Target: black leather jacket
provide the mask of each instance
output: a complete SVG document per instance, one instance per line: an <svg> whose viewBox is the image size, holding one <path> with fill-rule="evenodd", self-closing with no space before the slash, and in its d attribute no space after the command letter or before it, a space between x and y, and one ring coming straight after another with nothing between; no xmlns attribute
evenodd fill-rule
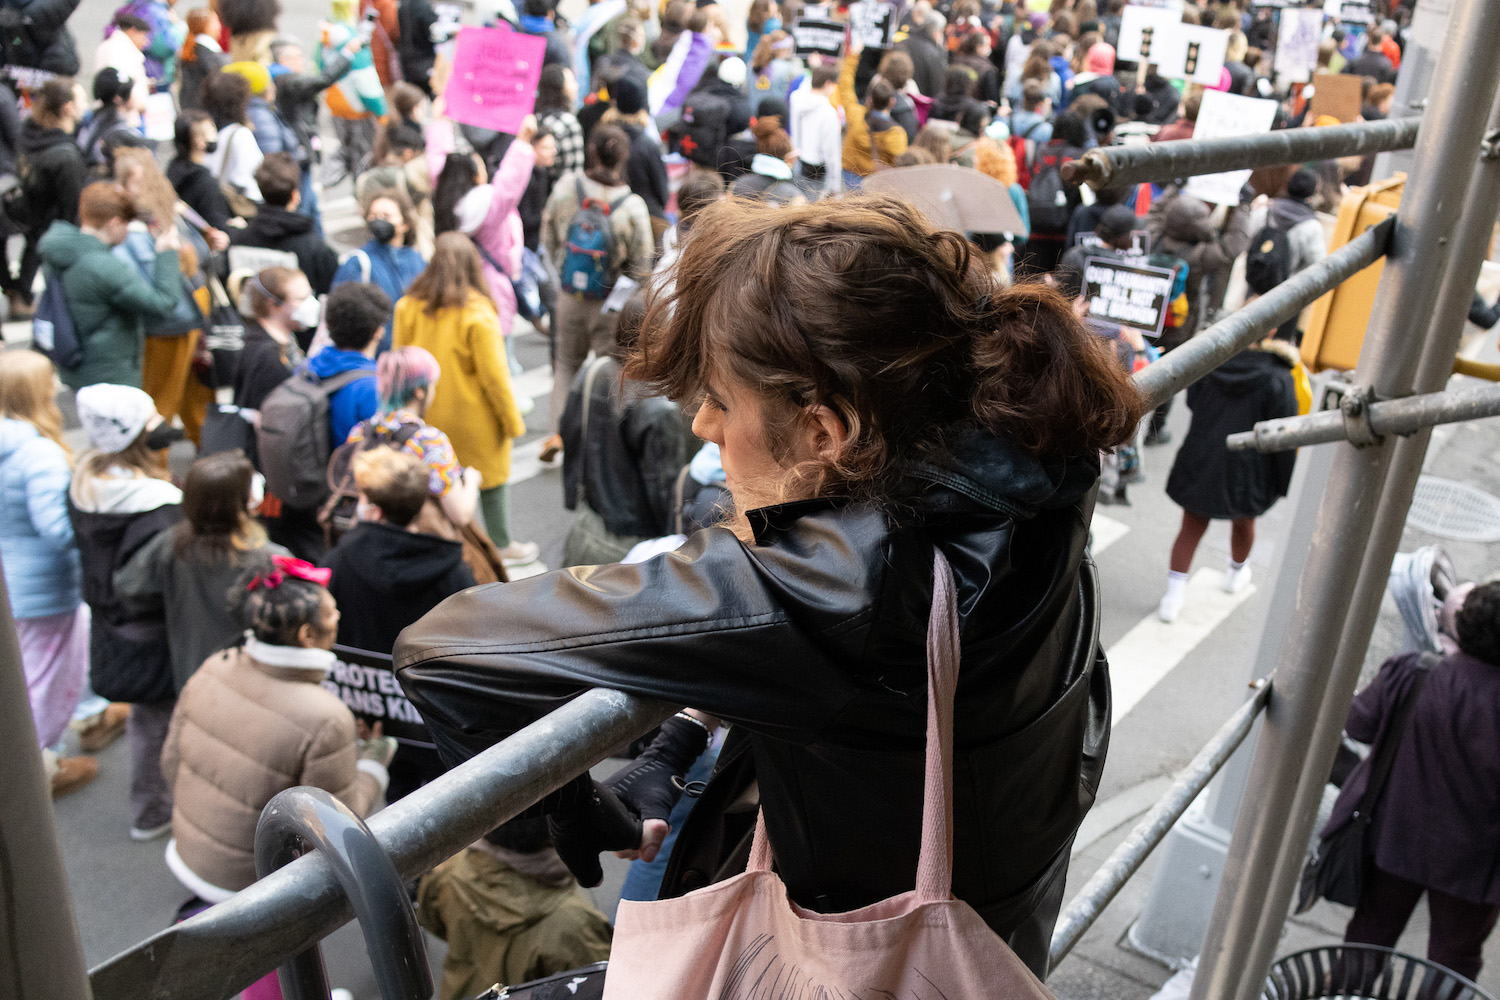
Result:
<svg viewBox="0 0 1500 1000"><path fill-rule="evenodd" d="M1084 554L1098 463L1083 461L1046 467L991 436L975 436L949 465L917 472L930 487L900 514L815 499L751 512L757 545L746 546L724 528L698 531L680 550L639 564L579 568L457 594L402 633L394 651L398 677L449 761L470 757L586 688L598 685L690 705L723 717L747 733L778 870L796 901L822 911L848 910L912 889L919 842L925 713L925 643L934 545L950 559L957 580L963 654L956 703L954 893L976 908L1037 972L1045 972L1047 942L1061 897L1071 841L1095 794L1109 735L1109 689L1097 635L1097 596ZM696 851L680 838L675 851Z"/></svg>

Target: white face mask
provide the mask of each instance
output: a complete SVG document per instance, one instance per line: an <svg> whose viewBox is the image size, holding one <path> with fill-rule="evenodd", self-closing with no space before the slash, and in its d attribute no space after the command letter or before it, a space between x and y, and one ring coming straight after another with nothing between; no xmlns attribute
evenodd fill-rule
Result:
<svg viewBox="0 0 1500 1000"><path fill-rule="evenodd" d="M306 329L311 329L317 327L320 316L320 304L316 296L309 295L290 313L290 319L292 323Z"/></svg>

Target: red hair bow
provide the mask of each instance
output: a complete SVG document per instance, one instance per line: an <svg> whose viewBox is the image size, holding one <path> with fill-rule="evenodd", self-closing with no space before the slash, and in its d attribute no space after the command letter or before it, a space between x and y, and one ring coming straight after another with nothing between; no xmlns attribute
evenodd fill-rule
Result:
<svg viewBox="0 0 1500 1000"><path fill-rule="evenodd" d="M275 590L288 576L326 587L331 579L331 569L319 568L304 560L290 556L272 555L272 561L275 568L271 572L255 576L246 587L249 592L261 587Z"/></svg>

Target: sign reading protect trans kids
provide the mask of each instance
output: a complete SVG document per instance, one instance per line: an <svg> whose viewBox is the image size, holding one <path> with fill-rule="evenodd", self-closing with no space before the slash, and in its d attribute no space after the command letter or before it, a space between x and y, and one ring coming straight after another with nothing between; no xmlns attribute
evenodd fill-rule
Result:
<svg viewBox="0 0 1500 1000"><path fill-rule="evenodd" d="M1120 258L1090 258L1084 261L1084 293L1087 300L1089 317L1100 321L1134 328L1153 338L1160 335L1170 303L1175 274L1172 269L1130 262Z"/></svg>

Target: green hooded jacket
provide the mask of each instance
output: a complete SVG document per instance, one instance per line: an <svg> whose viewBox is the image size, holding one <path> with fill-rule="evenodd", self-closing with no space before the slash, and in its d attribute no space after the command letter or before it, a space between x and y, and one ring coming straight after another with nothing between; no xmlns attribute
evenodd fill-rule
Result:
<svg viewBox="0 0 1500 1000"><path fill-rule="evenodd" d="M65 385L75 389L100 382L141 387L145 335L143 321L170 315L182 293L182 278L177 251L161 252L156 257L151 285L146 283L134 267L112 254L108 245L69 222L55 220L44 235L38 248L49 279L60 277L69 312L82 347L83 361L78 367L58 371Z"/></svg>

